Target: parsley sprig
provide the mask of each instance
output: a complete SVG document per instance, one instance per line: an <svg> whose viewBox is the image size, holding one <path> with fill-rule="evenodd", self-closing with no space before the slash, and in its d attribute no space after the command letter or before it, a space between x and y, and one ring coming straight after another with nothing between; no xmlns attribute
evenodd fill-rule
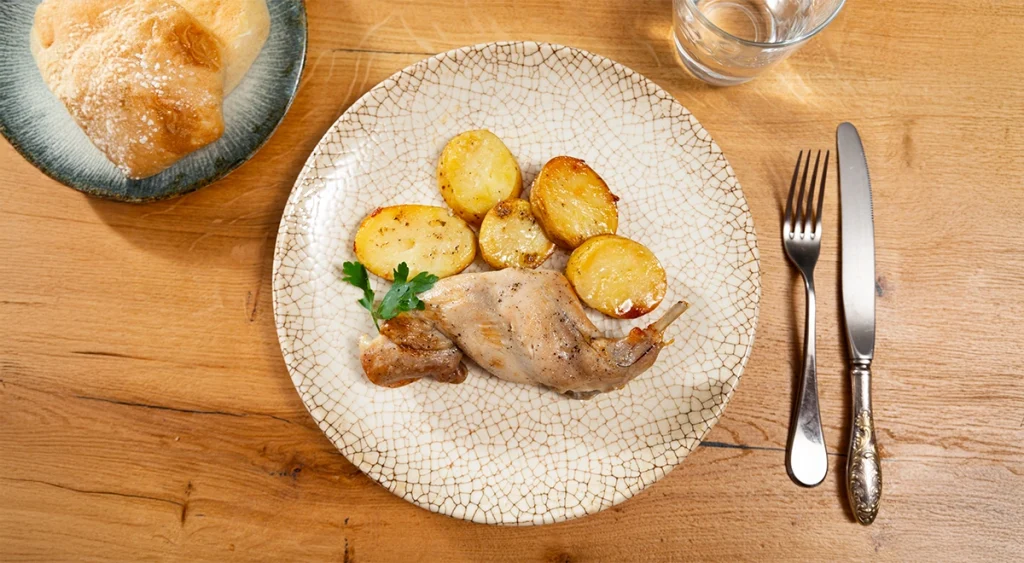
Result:
<svg viewBox="0 0 1024 563"><path fill-rule="evenodd" d="M344 262L342 280L363 290L363 298L357 302L369 311L376 327L380 331L379 320L388 320L403 312L424 309L426 304L418 298L419 294L432 288L439 278L426 272L420 272L410 280L408 279L409 269L405 262L400 263L393 271L394 282L389 291L380 302L375 304L375 293L371 286L366 268L359 262Z"/></svg>

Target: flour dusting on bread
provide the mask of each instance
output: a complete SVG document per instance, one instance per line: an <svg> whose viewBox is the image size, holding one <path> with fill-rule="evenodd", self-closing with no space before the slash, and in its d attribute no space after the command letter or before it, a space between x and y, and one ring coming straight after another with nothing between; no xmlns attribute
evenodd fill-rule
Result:
<svg viewBox="0 0 1024 563"><path fill-rule="evenodd" d="M92 142L130 178L144 178L158 173L186 155L218 139L223 133L222 103L224 95L224 74L220 40L177 3L170 0L47 0L38 7L31 39L32 49L47 85L61 100Z"/></svg>

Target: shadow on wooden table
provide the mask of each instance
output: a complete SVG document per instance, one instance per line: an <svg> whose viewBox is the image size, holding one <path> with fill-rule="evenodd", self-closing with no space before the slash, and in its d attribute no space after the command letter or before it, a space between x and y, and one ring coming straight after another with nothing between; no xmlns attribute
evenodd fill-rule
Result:
<svg viewBox="0 0 1024 563"><path fill-rule="evenodd" d="M253 241L262 241L276 232L277 219L290 188L290 181L266 180L280 176L261 172L261 163L251 161L229 177L197 191L171 200L142 204L127 204L93 198L88 200L96 215L131 244L145 250L165 257L192 263L207 263L221 258L223 254L247 253Z"/></svg>
<svg viewBox="0 0 1024 563"><path fill-rule="evenodd" d="M848 498L847 482L846 478L847 454L849 449L852 423L852 383L850 379L850 348L844 329L846 321L845 313L840 306L837 326L839 330L837 335L844 360L838 375L843 382L841 389L843 390L841 418L842 422L841 426L842 430L840 441L837 446L840 453L843 457L843 463L839 466L841 470L836 472L838 481L837 489L844 512L850 522L857 522ZM842 295L842 275L836 275L836 295ZM883 452L879 451L880 461Z"/></svg>
<svg viewBox="0 0 1024 563"><path fill-rule="evenodd" d="M687 72L676 50L672 32L672 22L673 6L672 0L660 0L650 9L634 11L636 18L631 23L633 40L643 46L650 54L656 67L675 67L676 71L673 78L673 84L683 87L689 94L718 88L703 82ZM637 66L633 68L653 79L657 79L657 73L651 73L649 68Z"/></svg>
<svg viewBox="0 0 1024 563"><path fill-rule="evenodd" d="M132 244L154 254L191 264L216 267L227 256L229 261L249 261L255 256L264 256L269 263L282 210L303 164L324 132L360 92L354 92L350 99L343 99L332 90L326 95L314 64L307 63L294 102L278 128L267 142L252 158L226 177L210 185L175 199L145 204L126 204L97 199L88 200L97 215ZM312 62L322 40L320 33L311 31L309 58Z"/></svg>

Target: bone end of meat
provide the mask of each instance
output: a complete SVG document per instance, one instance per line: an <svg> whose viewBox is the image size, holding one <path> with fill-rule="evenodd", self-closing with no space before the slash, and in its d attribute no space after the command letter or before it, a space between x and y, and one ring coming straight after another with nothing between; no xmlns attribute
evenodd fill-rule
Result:
<svg viewBox="0 0 1024 563"><path fill-rule="evenodd" d="M686 311L690 306L688 302L684 301L679 301L672 306L660 319L648 326L647 331L654 331L660 334Z"/></svg>

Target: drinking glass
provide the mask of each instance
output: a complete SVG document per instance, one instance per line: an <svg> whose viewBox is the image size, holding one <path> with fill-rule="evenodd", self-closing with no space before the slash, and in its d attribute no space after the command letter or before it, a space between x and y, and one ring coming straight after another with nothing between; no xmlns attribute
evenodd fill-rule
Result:
<svg viewBox="0 0 1024 563"><path fill-rule="evenodd" d="M673 33L677 50L685 67L698 78L711 84L723 86L739 84L748 81L772 65L784 59L830 23L844 4L844 0L673 0L674 18Z"/></svg>

